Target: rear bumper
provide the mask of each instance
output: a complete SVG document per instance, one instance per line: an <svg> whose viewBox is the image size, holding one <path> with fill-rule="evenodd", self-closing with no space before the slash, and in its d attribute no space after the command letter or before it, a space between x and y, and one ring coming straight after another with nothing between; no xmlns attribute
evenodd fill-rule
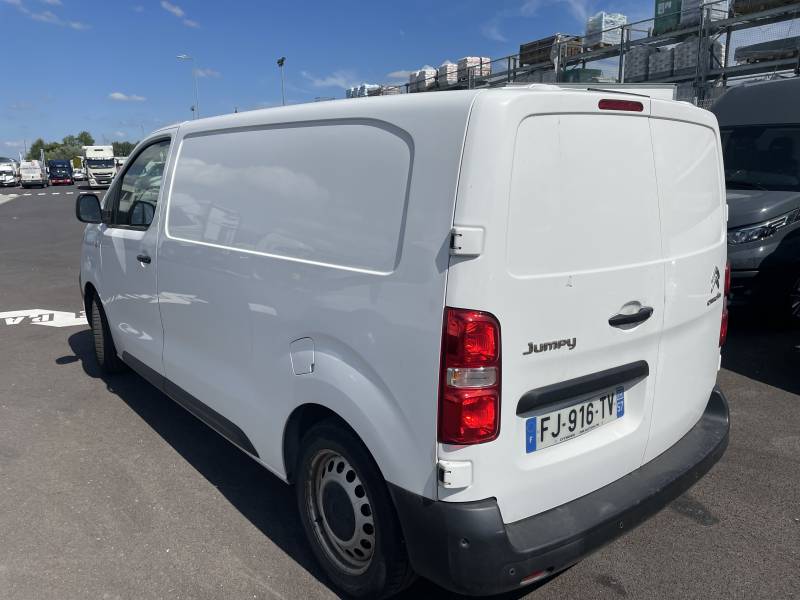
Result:
<svg viewBox="0 0 800 600"><path fill-rule="evenodd" d="M727 447L729 427L728 404L721 390L714 388L702 418L689 432L667 451L628 475L592 493L545 512L511 524L504 524L495 499L464 503L453 503L428 500L395 486L389 485L400 520L412 565L419 574L452 591L475 595L495 594L519 588L524 580L539 572L555 573L571 565L643 522L688 489L718 461Z"/></svg>

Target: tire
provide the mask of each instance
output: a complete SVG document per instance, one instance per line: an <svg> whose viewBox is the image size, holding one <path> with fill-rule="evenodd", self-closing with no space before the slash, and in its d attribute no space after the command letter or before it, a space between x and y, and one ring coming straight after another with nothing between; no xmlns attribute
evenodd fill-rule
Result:
<svg viewBox="0 0 800 600"><path fill-rule="evenodd" d="M96 361L101 371L106 374L120 373L126 370L126 366L118 356L110 331L107 320L99 299L96 294L93 294L91 304L91 313L89 316L94 345L94 352Z"/></svg>
<svg viewBox="0 0 800 600"><path fill-rule="evenodd" d="M358 598L386 598L399 592L414 581L415 576L409 562L400 526L385 482L377 466L363 443L350 431L332 419L317 424L308 431L301 443L302 450L298 460L295 485L298 508L305 533L316 559L335 586L350 596Z"/></svg>

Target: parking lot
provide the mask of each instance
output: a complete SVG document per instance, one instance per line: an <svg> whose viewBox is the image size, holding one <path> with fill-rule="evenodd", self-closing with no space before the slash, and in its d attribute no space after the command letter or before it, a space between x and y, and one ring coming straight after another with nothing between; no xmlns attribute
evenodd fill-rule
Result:
<svg viewBox="0 0 800 600"><path fill-rule="evenodd" d="M93 361L91 337L82 315L77 279L82 225L73 217L77 186L0 190L0 504L0 596L4 599L141 598L334 598L303 539L291 490L132 372L102 379ZM539 588L512 595L534 599L579 598L787 598L800 596L800 340L796 332L779 327L756 312L733 313L719 381L731 404L731 443L724 458L693 489L644 525ZM421 580L405 594L407 598L451 596Z"/></svg>

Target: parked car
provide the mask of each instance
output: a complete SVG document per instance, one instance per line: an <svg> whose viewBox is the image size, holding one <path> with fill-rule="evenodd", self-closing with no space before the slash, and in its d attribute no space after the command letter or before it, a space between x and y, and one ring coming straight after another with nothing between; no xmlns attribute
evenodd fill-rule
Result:
<svg viewBox="0 0 800 600"><path fill-rule="evenodd" d="M0 164L0 187L16 186L19 182L19 178L13 165L11 164Z"/></svg>
<svg viewBox="0 0 800 600"><path fill-rule="evenodd" d="M48 165L49 180L52 185L62 184L70 185L74 184L73 171L70 161L66 160L49 160Z"/></svg>
<svg viewBox="0 0 800 600"><path fill-rule="evenodd" d="M729 213L728 222L728 248L732 269L732 305L753 304L779 309L780 314L800 323L800 77L741 85L732 88L721 97L711 109L718 118L722 138Z"/></svg>
<svg viewBox="0 0 800 600"><path fill-rule="evenodd" d="M301 521L314 554L333 583L346 594L375 597L397 592L419 574L455 592L487 594L514 590L557 573L647 519L699 479L722 456L728 440L728 404L715 382L727 325L725 211L719 132L713 114L687 104L616 93L549 88L470 91L300 105L197 120L157 131L139 144L103 198L81 194L75 211L86 226L79 279L100 368L109 373L129 366L295 489Z"/></svg>

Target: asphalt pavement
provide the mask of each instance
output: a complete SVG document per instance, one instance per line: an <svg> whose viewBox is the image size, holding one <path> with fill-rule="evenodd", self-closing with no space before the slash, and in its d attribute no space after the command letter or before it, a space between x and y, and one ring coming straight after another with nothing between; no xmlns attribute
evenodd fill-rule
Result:
<svg viewBox="0 0 800 600"><path fill-rule="evenodd" d="M77 280L82 226L74 217L75 185L42 189L0 189L0 570L0 597L4 600L198 598L336 598L315 565L295 511L293 491L134 374L102 378L93 362L91 337L82 314ZM767 322L753 313L733 313L719 381L731 404L732 433L727 453L705 478L656 517L539 588L507 596L540 600L562 598L700 598L704 599L800 598L800 335ZM420 580L403 598L452 598L451 594Z"/></svg>

